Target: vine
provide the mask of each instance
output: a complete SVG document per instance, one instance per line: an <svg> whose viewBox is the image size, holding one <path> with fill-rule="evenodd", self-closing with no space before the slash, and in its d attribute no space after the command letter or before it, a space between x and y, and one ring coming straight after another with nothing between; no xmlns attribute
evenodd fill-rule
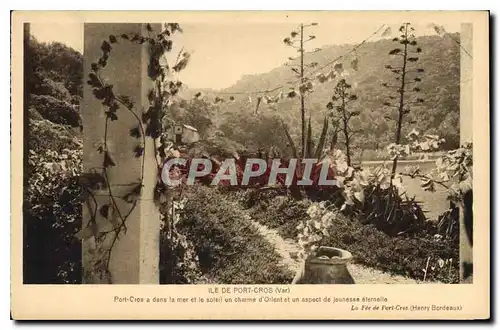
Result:
<svg viewBox="0 0 500 330"><path fill-rule="evenodd" d="M154 199L161 208L162 214L168 216L169 197L167 195L167 188L161 180L161 168L173 144L168 141L167 131L170 121L167 117L167 111L173 97L175 97L182 85L180 81L171 79L172 73L180 71L185 68L189 56L188 52L179 53L175 65L170 68L166 54L172 50L173 42L170 37L177 32L182 32L178 23L165 23L159 33L154 32L150 24L146 24L147 36L136 33L125 33L118 36L112 35L101 43L101 55L96 62L91 64L91 71L88 76L87 84L91 86L93 94L106 107L104 125L104 134L102 143L97 150L102 156L102 166L82 175L82 184L84 188L84 194L83 198L91 214L87 225L77 236L84 240L93 238L96 246L109 239L111 243L108 248L101 252L102 257L93 264L95 270L104 272L107 282L112 283L109 267L113 249L120 235L127 232L127 221L135 208L143 188L146 151L146 137L153 139L153 150L149 150L155 157L157 168L157 181L154 193ZM106 67L113 49L113 45L121 42L129 42L136 45L147 44L149 49L149 58L147 73L153 86L148 92L149 107L138 116L139 111L129 96L116 94L113 89L113 85L105 81L100 74ZM111 152L108 142L108 128L111 123L118 120L119 111L122 107L135 118L136 124L129 132L130 137L140 140L132 151L135 157L141 159L141 166L140 177L137 182L131 184L132 189L121 197L115 193L114 187L120 184L110 184L109 170L118 165ZM97 222L97 213L112 224L113 229L107 231L99 232ZM99 207L96 197L96 191L106 190L105 196L109 197L109 201ZM120 209L117 199L120 199L131 205L126 211Z"/></svg>

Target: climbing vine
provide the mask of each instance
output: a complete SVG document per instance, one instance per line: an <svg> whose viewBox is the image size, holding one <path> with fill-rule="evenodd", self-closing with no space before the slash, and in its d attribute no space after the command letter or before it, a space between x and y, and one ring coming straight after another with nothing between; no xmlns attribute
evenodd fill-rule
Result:
<svg viewBox="0 0 500 330"><path fill-rule="evenodd" d="M77 236L84 240L91 239L93 252L97 252L100 257L93 265L93 271L98 273L100 277L112 283L109 267L113 249L119 237L127 232L127 221L135 208L143 188L145 160L146 154L150 152L155 156L157 167L157 182L154 193L154 199L159 207L162 215L168 217L169 211L168 205L172 204L172 194L167 194L167 188L161 180L161 169L173 146L166 133L172 122L168 117L168 108L182 86L182 82L173 78L174 74L185 68L190 54L181 50L172 68L165 54L172 51L173 43L171 37L176 33L182 31L178 23L165 23L159 33L155 33L150 24L146 24L146 35L135 33L126 33L119 35L112 35L101 43L101 56L92 64L87 83L92 89L93 94L105 107L104 130L102 141L97 150L102 157L102 166L82 175L82 183L85 193L84 200L90 212L90 218L87 225ZM152 83L152 87L147 93L149 105L146 109L139 109L128 95L118 95L114 90L112 84L102 78L101 73L106 68L115 44L126 42L136 45L147 45L149 50L147 73ZM130 138L138 140L132 151L141 163L140 175L136 182L132 183L128 192L120 196L116 194L114 187L109 178L111 168L119 166L113 155L108 142L108 127L122 116L122 109L134 117L136 123L129 131ZM100 231L97 220L98 216L107 219L112 225L112 230ZM108 201L100 206L97 200L97 192L105 191ZM153 139L153 150L146 150L146 138ZM125 201L129 206L126 210L119 207L118 199ZM103 248L105 240L110 243L107 248Z"/></svg>

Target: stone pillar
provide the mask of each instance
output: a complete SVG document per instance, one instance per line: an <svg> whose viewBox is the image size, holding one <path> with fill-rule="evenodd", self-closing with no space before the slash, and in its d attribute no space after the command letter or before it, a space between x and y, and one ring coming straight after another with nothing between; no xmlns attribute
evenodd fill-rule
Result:
<svg viewBox="0 0 500 330"><path fill-rule="evenodd" d="M472 47L473 43L473 23L463 23L461 26L460 43L461 47L460 52L461 85L460 83L460 142L462 146L465 143L473 141L473 57L473 51ZM472 282L472 277L473 253L472 242L469 238L467 231L467 226L472 227L472 196L472 192L468 192L464 198L465 200L459 203L460 249L459 247L460 267L460 283L468 283ZM468 229L472 232L471 228Z"/></svg>
<svg viewBox="0 0 500 330"><path fill-rule="evenodd" d="M130 212L125 224L127 229L114 240L113 228L121 223L118 213L109 211L108 220L97 212L98 237L109 231L102 240L97 240L93 237L82 241L82 258L84 270L83 283L142 284L159 284L159 242L160 214L153 201L153 193L157 176L157 167L151 138L146 138L145 151L143 187L135 205L121 198L133 190L141 180L142 158L135 156L134 149L142 142L142 138L135 138L130 135L130 130L138 126L137 118L121 104L116 113L118 119L107 123L107 145L116 165L108 168L107 173L114 198L113 202L106 187L93 193L100 208L104 204L118 205L119 213L124 217ZM107 83L113 85L114 95L127 95L134 103L134 111L141 119L142 108L148 106L147 92L153 85L147 75L147 68L149 56L148 44L139 45L120 38L121 34L136 33L147 35L145 24L86 23L84 27L84 94L81 107L84 135L84 153L83 157L85 172L93 172L102 173L103 155L97 150L103 145L107 108L93 94L92 89L86 82L91 71L91 64L99 59L102 53L101 46L104 40L110 41L109 36L114 34L119 42L110 44L112 48L106 67L100 70L99 75ZM91 216L90 208L84 205L83 218L83 227L85 229ZM107 252L113 244L111 256L107 267ZM157 32L161 25L155 24L152 28ZM90 198L90 206L95 208L94 201Z"/></svg>

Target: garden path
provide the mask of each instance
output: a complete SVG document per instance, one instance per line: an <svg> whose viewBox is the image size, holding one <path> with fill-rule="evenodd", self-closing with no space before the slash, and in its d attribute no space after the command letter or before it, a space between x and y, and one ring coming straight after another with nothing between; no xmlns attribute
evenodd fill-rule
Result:
<svg viewBox="0 0 500 330"><path fill-rule="evenodd" d="M255 221L247 214L247 218L258 230L261 235L270 243L274 246L276 250L283 258L282 263L284 265L294 272L298 272L301 266L300 261L291 257L291 255L296 254L299 250L299 246L291 239L281 237L277 231ZM389 274L373 268L358 264L350 263L348 266L349 271L354 279L356 284L416 284L422 282L403 276Z"/></svg>

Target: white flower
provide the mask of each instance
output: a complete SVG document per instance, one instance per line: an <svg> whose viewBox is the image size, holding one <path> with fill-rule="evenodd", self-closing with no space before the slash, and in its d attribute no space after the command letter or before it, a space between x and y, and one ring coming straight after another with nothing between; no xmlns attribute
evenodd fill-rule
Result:
<svg viewBox="0 0 500 330"><path fill-rule="evenodd" d="M412 129L412 131L406 136L410 139L417 138L419 134L419 133L416 129Z"/></svg>
<svg viewBox="0 0 500 330"><path fill-rule="evenodd" d="M321 223L324 225L322 226L327 226L330 222L332 219L332 212L325 212L321 218Z"/></svg>
<svg viewBox="0 0 500 330"><path fill-rule="evenodd" d="M314 228L319 229L321 228L321 223L317 221L315 221L313 222Z"/></svg>
<svg viewBox="0 0 500 330"><path fill-rule="evenodd" d="M344 182L345 178L341 176L337 176L336 179L336 183L339 188L343 188L344 186Z"/></svg>
<svg viewBox="0 0 500 330"><path fill-rule="evenodd" d="M321 213L321 211L317 204L313 204L308 208L307 213L311 218L313 218L318 217Z"/></svg>
<svg viewBox="0 0 500 330"><path fill-rule="evenodd" d="M336 161L336 168L338 172L343 173L347 171L348 170L348 166L347 162L342 159L340 159Z"/></svg>
<svg viewBox="0 0 500 330"><path fill-rule="evenodd" d="M392 184L399 189L402 189L402 183L403 185L402 177L400 175L396 175L394 179L392 180Z"/></svg>
<svg viewBox="0 0 500 330"><path fill-rule="evenodd" d="M364 197L364 192L363 190L359 190L361 191L354 192L354 196L359 202L364 203L365 198Z"/></svg>

